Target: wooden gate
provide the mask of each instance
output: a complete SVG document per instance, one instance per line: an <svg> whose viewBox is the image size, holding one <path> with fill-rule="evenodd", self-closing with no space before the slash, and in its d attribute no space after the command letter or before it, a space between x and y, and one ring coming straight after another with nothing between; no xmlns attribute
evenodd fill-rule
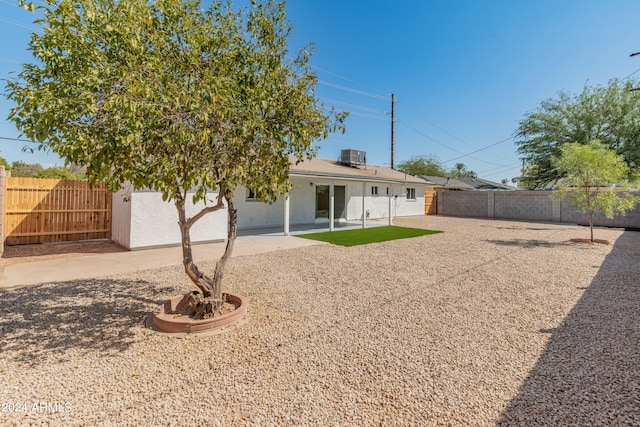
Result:
<svg viewBox="0 0 640 427"><path fill-rule="evenodd" d="M437 200L435 191L425 191L425 215L433 215L437 214L437 210L436 201Z"/></svg>
<svg viewBox="0 0 640 427"><path fill-rule="evenodd" d="M111 214L112 210L111 193L107 191L103 183L91 190L87 181L8 177L5 180L5 244L12 245L111 238Z"/></svg>

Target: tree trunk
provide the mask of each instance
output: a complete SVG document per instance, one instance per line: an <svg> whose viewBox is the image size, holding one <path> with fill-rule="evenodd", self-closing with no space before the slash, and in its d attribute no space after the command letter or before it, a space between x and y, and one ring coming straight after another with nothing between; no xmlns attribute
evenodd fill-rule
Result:
<svg viewBox="0 0 640 427"><path fill-rule="evenodd" d="M196 319L200 319L212 317L218 313L224 302L222 298L221 287L221 283L218 284L218 292L214 284L214 280L202 273L193 261L192 248L190 236L190 229L193 222L186 218L185 202L183 197L179 196L176 199L175 205L178 211L183 257L183 265L186 273L191 280L200 290L202 297L193 294L189 294L184 298L189 301L184 301L193 308L191 316ZM228 250L228 244L225 253L225 257Z"/></svg>
<svg viewBox="0 0 640 427"><path fill-rule="evenodd" d="M591 242L594 242L593 223L593 213L591 212L589 212L589 218L590 234L590 238Z"/></svg>
<svg viewBox="0 0 640 427"><path fill-rule="evenodd" d="M233 193L229 190L225 190L224 197L227 203L228 213L228 231L227 242L224 254L216 264L212 285L212 296L217 299L222 299L222 283L224 275L224 271L227 263L232 254L236 236L237 226L237 210L234 205L233 198Z"/></svg>

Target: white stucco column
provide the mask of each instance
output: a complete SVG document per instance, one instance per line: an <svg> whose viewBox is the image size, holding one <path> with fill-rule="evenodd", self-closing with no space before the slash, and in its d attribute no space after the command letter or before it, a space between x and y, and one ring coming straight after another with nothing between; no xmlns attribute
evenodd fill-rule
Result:
<svg viewBox="0 0 640 427"><path fill-rule="evenodd" d="M392 224L392 207L393 191L390 191L388 196L389 212L388 211L389 216L388 221L388 225L391 226Z"/></svg>
<svg viewBox="0 0 640 427"><path fill-rule="evenodd" d="M330 193L329 214L329 232L334 231L334 208L335 204L334 189L334 184L332 181L330 184Z"/></svg>
<svg viewBox="0 0 640 427"><path fill-rule="evenodd" d="M362 228L366 228L366 195L367 183L363 181L362 192L362 213L363 211L362 220Z"/></svg>
<svg viewBox="0 0 640 427"><path fill-rule="evenodd" d="M290 194L288 191L284 196L284 236L289 236L290 230Z"/></svg>

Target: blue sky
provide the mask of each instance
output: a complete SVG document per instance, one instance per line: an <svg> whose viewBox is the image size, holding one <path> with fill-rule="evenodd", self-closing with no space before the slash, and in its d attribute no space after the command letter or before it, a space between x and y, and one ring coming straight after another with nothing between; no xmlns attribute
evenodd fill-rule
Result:
<svg viewBox="0 0 640 427"><path fill-rule="evenodd" d="M519 176L521 164L511 137L524 115L535 110L542 100L556 96L561 89L578 94L585 85L606 85L611 78L626 78L640 69L640 59L630 58L629 53L640 51L640 2L629 0L594 1L590 0L482 1L431 1L289 0L286 11L294 28L291 47L296 48L314 41L317 49L311 61L320 79L317 94L325 104L351 112L345 134L336 134L320 143L320 157L334 159L346 148L366 150L368 163L388 166L390 162L390 128L391 93L395 93L395 163L420 155L434 155L449 167L460 161L484 178L498 181ZM26 51L33 15L16 7L17 0L0 0L0 78L5 79L32 56ZM0 155L11 162L19 159L32 163L63 163L54 155L22 153L21 147L29 144L0 139ZM12 105L0 97L0 138L18 138L20 133L5 119Z"/></svg>

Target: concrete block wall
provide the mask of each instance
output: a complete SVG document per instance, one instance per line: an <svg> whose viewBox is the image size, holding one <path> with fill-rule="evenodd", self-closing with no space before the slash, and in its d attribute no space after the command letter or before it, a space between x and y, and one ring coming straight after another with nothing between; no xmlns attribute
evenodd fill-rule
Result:
<svg viewBox="0 0 640 427"><path fill-rule="evenodd" d="M480 213L484 218L488 215L489 199L486 192L466 191L437 191L437 214L452 216L477 217Z"/></svg>
<svg viewBox="0 0 640 427"><path fill-rule="evenodd" d="M494 218L502 218L525 219L536 221L553 221L553 202L548 192L539 192L520 191L516 192L489 192L494 194L495 211Z"/></svg>
<svg viewBox="0 0 640 427"><path fill-rule="evenodd" d="M588 216L577 211L577 209L567 202L560 202L552 199L550 191L437 191L437 211L439 215L484 218L510 219L536 221L561 222L583 224L588 224ZM640 204L623 216L617 216L612 219L608 219L603 215L594 216L594 224L602 226L632 228L640 228Z"/></svg>

